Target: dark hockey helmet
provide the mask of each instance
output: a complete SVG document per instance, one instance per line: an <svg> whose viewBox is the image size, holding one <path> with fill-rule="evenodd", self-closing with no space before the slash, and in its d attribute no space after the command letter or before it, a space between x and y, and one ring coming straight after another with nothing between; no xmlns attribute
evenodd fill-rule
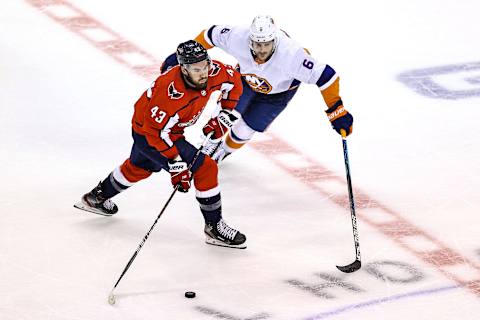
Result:
<svg viewBox="0 0 480 320"><path fill-rule="evenodd" d="M210 58L208 54L206 49L199 43L193 40L189 40L180 44L177 48L176 55L179 65L191 64L206 60L210 61Z"/></svg>

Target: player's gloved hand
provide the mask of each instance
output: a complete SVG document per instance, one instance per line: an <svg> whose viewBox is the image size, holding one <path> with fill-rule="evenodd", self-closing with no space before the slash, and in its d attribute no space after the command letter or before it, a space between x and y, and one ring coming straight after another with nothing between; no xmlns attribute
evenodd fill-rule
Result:
<svg viewBox="0 0 480 320"><path fill-rule="evenodd" d="M191 172L189 171L187 163L183 161L178 155L174 160L169 160L168 164L169 168L169 172L171 176L171 182L174 187L178 186L178 191L183 192L188 192L189 188L190 188Z"/></svg>
<svg viewBox="0 0 480 320"><path fill-rule="evenodd" d="M334 130L343 136L347 136L352 133L353 127L353 117L344 107L341 100L333 106L325 111L329 119Z"/></svg>
<svg viewBox="0 0 480 320"><path fill-rule="evenodd" d="M206 137L211 131L213 134L210 139L212 142L216 140L220 141L220 140L224 135L233 125L237 119L237 117L227 110L223 109L219 113L217 117L210 119L207 123L203 128L203 132Z"/></svg>
<svg viewBox="0 0 480 320"><path fill-rule="evenodd" d="M211 140L213 139L208 139L202 148L201 152L208 156L212 157L215 152L220 144L222 140L221 139L217 139Z"/></svg>

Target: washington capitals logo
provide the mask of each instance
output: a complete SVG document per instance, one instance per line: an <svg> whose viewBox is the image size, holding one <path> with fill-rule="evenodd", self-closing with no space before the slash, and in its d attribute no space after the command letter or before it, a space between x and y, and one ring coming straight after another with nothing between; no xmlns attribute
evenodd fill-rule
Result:
<svg viewBox="0 0 480 320"><path fill-rule="evenodd" d="M174 86L174 82L173 81L169 84L168 89L168 96L172 99L179 99L183 97L184 93L178 91Z"/></svg>
<svg viewBox="0 0 480 320"><path fill-rule="evenodd" d="M215 76L219 73L220 69L221 69L219 64L214 62L212 62L210 71L209 76L211 77Z"/></svg>
<svg viewBox="0 0 480 320"><path fill-rule="evenodd" d="M258 75L252 74L243 74L241 75L245 78L244 79L254 91L259 92L265 94L269 93L272 89L272 87L266 79L256 76Z"/></svg>

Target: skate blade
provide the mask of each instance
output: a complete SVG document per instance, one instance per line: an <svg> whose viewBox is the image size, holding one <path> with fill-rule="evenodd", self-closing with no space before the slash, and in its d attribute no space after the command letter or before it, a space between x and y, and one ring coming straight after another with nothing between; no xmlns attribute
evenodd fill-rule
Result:
<svg viewBox="0 0 480 320"><path fill-rule="evenodd" d="M237 245L230 245L218 240L212 238L208 236L206 236L205 244L206 242L206 244L218 246L231 248L240 249L245 249L247 248L246 243L241 244Z"/></svg>
<svg viewBox="0 0 480 320"><path fill-rule="evenodd" d="M100 210L89 206L80 201L79 203L74 204L74 207L81 210L97 214L104 216L111 216L114 214L108 214Z"/></svg>

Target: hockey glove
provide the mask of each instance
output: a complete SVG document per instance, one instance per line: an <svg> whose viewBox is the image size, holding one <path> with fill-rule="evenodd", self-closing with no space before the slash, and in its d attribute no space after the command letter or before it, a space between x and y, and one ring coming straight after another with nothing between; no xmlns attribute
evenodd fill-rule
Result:
<svg viewBox="0 0 480 320"><path fill-rule="evenodd" d="M211 138L212 141L218 140L219 141L224 135L233 125L238 118L229 111L225 110L221 110L217 117L210 119L207 123L203 128L203 132L206 137L210 132L214 132Z"/></svg>
<svg viewBox="0 0 480 320"><path fill-rule="evenodd" d="M183 192L188 192L189 188L190 188L191 172L189 171L187 163L183 161L179 156L173 160L169 160L168 164L169 168L169 172L171 176L171 182L174 187L178 186L178 191Z"/></svg>
<svg viewBox="0 0 480 320"><path fill-rule="evenodd" d="M328 117L334 130L343 136L342 131L345 132L345 137L352 133L353 127L353 117L344 107L340 99L335 105L325 111Z"/></svg>

